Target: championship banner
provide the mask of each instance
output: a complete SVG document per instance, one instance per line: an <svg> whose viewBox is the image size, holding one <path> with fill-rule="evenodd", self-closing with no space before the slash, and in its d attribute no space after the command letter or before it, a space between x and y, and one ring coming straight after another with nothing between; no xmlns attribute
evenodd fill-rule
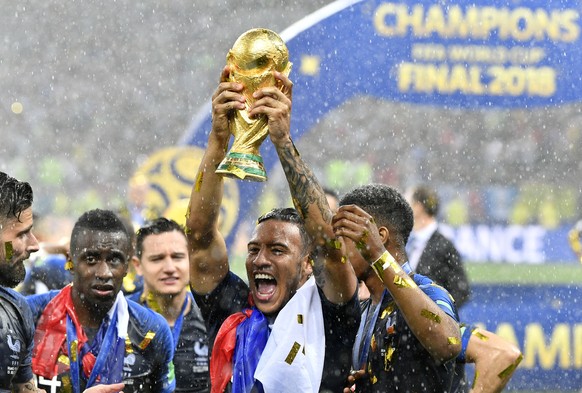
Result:
<svg viewBox="0 0 582 393"><path fill-rule="evenodd" d="M535 264L552 263L579 264L578 259L568 243L568 235L571 226L562 226L552 229L547 229L538 225L521 226L517 225L465 225L455 228L445 225L440 225L441 232L453 242L461 255L464 261L505 263L510 264Z"/></svg>
<svg viewBox="0 0 582 393"><path fill-rule="evenodd" d="M328 113L352 98L366 96L392 101L466 109L509 108L531 108L561 105L581 100L582 94L582 79L579 72L582 56L580 41L580 3L568 0L553 2L536 0L501 3L497 1L416 1L340 0L329 5L299 21L280 34L287 45L293 67L293 95L292 136L297 141ZM211 127L210 104L197 115L182 144L204 147ZM264 185L248 182L238 182L240 201L235 229L253 205ZM267 173L278 161L272 145L268 141L260 148ZM225 234L229 243L233 241L231 232Z"/></svg>
<svg viewBox="0 0 582 393"><path fill-rule="evenodd" d="M522 285L518 286L473 284L472 288L472 300L463 306L460 311L462 321L468 324L475 324L495 333L517 345L523 354L523 359L507 386L507 391L567 391L578 392L582 385L582 309L580 305L582 290L578 285ZM468 380L472 382L473 374L472 367L468 366Z"/></svg>

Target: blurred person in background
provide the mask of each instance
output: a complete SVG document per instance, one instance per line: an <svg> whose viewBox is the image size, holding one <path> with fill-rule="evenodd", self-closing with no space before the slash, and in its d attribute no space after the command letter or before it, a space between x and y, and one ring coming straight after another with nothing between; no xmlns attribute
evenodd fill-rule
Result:
<svg viewBox="0 0 582 393"><path fill-rule="evenodd" d="M452 295L459 310L468 300L470 296L470 287L467 275L459 253L451 241L444 236L438 229L437 215L440 207L440 203L437 193L428 187L421 185L407 191L406 196L414 214L414 226L407 244L407 252L411 269L417 273L428 276L438 284L442 286Z"/></svg>
<svg viewBox="0 0 582 393"><path fill-rule="evenodd" d="M175 387L172 362L173 354L173 340L167 323L160 315L124 297L121 293L121 285L133 253L130 234L121 219L113 211L96 209L84 213L77 221L72 230L70 248L73 282L61 290L27 297L36 325L32 363L33 372L38 376L38 386L50 388L50 392L80 392L87 387L125 382L124 392L173 392Z"/></svg>
<svg viewBox="0 0 582 393"><path fill-rule="evenodd" d="M72 281L72 275L66 268L67 257L69 250L69 241L74 221L67 217L51 215L46 216L35 219L35 234L40 243L40 250L31 258L25 279L22 285L18 287L18 291L26 295L46 293L51 290L61 289Z"/></svg>
<svg viewBox="0 0 582 393"><path fill-rule="evenodd" d="M339 195L335 190L328 187L323 187L323 190L326 197L328 203L333 214L335 214L336 213L339 206Z"/></svg>
<svg viewBox="0 0 582 393"><path fill-rule="evenodd" d="M137 173L129 182L127 196L127 212L132 223L135 231L136 231L146 223L149 214L147 202L147 196L151 186L146 176L142 173Z"/></svg>
<svg viewBox="0 0 582 393"><path fill-rule="evenodd" d="M173 361L175 369L176 383L176 392L209 392L209 368L208 347L205 324L200 311L189 289L189 255L186 236L181 226L173 220L159 218L138 229L136 241L136 255L131 259L138 274L143 277L143 289L127 297L161 314L169 324L174 339L175 349Z"/></svg>
<svg viewBox="0 0 582 393"><path fill-rule="evenodd" d="M436 191L422 184L407 191L406 196L412 208L414 217L414 226L407 244L407 250L411 267L418 273L429 277L449 291L455 302L459 308L469 300L470 290L468 278L459 253L451 241L440 233L436 219L441 204ZM507 383L521 359L519 348L491 332L471 326L467 327L463 326L462 350L456 361L452 392L468 392L471 386L465 379L465 363L475 363L475 377L472 392L500 392Z"/></svg>
<svg viewBox="0 0 582 393"><path fill-rule="evenodd" d="M568 234L568 238L570 246L576 255L580 263L582 263L582 220L580 220L571 229Z"/></svg>

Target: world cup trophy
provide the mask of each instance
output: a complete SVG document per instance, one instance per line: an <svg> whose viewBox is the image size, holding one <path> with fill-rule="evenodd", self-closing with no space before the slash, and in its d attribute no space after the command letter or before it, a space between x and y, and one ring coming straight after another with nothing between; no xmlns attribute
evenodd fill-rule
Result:
<svg viewBox="0 0 582 393"><path fill-rule="evenodd" d="M253 181L266 181L267 177L262 158L259 152L260 146L268 134L268 118L263 115L251 119L248 114L249 109L255 100L253 93L262 87L275 86L276 82L273 73L273 69L287 76L291 70L292 64L289 60L288 50L284 42L278 34L268 29L259 28L246 31L237 39L227 55L227 63L230 68L230 76L229 81L239 83L244 86L242 93L245 98L245 109L233 111L232 117L229 122L229 131L235 137L229 152L220 164L215 172L224 176Z"/></svg>

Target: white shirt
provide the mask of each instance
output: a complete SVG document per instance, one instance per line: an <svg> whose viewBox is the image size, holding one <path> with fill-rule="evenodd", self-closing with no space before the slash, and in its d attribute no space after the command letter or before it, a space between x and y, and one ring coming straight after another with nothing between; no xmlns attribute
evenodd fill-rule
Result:
<svg viewBox="0 0 582 393"><path fill-rule="evenodd" d="M438 225L436 221L424 228L418 231L412 231L407 244L407 248L408 260L413 271L415 271L418 265L421 256L425 248L428 241L437 229Z"/></svg>

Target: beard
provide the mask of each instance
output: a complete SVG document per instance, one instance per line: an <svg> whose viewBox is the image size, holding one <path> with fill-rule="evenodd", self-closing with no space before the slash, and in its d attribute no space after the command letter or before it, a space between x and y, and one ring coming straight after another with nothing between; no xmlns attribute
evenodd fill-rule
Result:
<svg viewBox="0 0 582 393"><path fill-rule="evenodd" d="M16 287L20 283L24 280L26 272L24 265L24 261L20 260L13 263L4 262L0 264L0 286L12 288Z"/></svg>

